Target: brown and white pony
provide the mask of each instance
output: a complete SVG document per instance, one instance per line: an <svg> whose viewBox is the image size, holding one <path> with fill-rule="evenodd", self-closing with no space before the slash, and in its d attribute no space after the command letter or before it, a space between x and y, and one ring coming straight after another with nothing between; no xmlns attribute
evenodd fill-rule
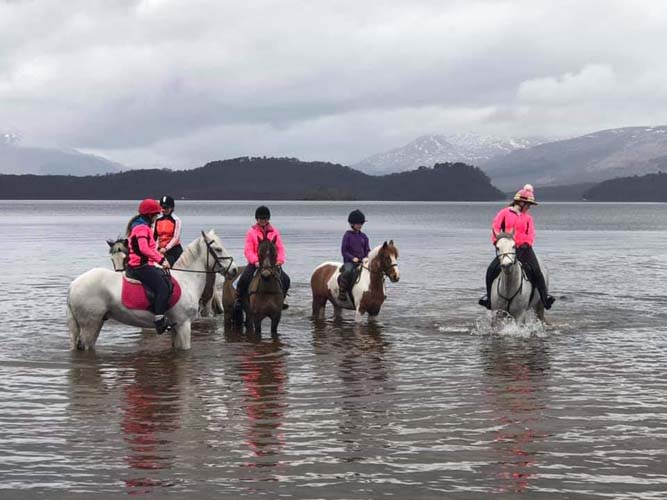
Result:
<svg viewBox="0 0 667 500"><path fill-rule="evenodd" d="M326 262L318 266L313 272L311 277L312 301L313 316L320 319L324 317L325 308L327 301L332 303L335 314L339 315L342 309L355 310L355 322L361 322L364 314L368 313L369 319L373 319L377 316L386 297L385 277L389 277L392 282L399 282L400 276L397 261L399 255L398 251L392 239L373 249L362 263L362 267L359 279L352 288L351 293L353 301L348 296L344 302L339 302L338 297L339 286L338 279L342 263L336 262Z"/></svg>

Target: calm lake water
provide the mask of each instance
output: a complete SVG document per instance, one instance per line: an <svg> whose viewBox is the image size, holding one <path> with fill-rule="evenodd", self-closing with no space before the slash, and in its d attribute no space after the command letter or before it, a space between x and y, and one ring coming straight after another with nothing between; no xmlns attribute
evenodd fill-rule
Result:
<svg viewBox="0 0 667 500"><path fill-rule="evenodd" d="M538 229L536 251L551 271L551 291L559 299L548 316L551 325L506 326L491 330L488 313L477 305L487 264L493 255L488 224L502 203L358 203L270 202L274 224L283 232L293 287L290 309L284 314L277 341L266 335L261 341L224 331L222 319L201 319L195 324L191 352L174 353L168 337L113 323L104 326L94 353L70 352L65 321L65 298L70 281L93 266L111 267L105 240L120 235L137 202L0 202L0 284L4 293L0 305L0 498L117 497L126 494L199 498L241 498L245 497L335 499L420 498L579 498L662 499L667 497L667 209L661 204L543 204L533 211ZM376 325L355 326L350 311L339 321L311 322L309 276L321 261L337 259L348 212L357 207L365 211L372 245L393 238L400 250L401 282L388 285L388 298ZM203 229L215 228L229 251L240 260L245 233L257 202L176 202L187 243Z"/></svg>

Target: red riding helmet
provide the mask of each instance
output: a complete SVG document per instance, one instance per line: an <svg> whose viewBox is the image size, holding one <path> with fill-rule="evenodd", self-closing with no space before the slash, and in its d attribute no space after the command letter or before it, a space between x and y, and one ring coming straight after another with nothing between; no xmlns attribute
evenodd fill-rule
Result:
<svg viewBox="0 0 667 500"><path fill-rule="evenodd" d="M148 198L150 199L145 199L141 202L139 206L138 211L140 215L151 215L158 214L162 211L160 205L157 200L152 199Z"/></svg>

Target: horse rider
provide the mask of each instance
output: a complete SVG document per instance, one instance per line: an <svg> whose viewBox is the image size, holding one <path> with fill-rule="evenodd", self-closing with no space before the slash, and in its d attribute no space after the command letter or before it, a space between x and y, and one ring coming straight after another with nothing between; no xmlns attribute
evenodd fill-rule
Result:
<svg viewBox="0 0 667 500"><path fill-rule="evenodd" d="M521 262L534 285L538 290L545 309L550 309L556 299L548 294L545 280L538 261L533 249L535 230L533 219L529 212L531 206L539 204L535 201L533 185L527 184L517 192L509 205L498 212L493 221L492 242L495 245L497 239L496 234L503 232L514 232L514 237L516 248L516 257ZM491 308L490 298L493 281L498 277L501 271L499 258L495 257L489 266L486 273L486 295L479 300L479 304L489 309Z"/></svg>
<svg viewBox="0 0 667 500"><path fill-rule="evenodd" d="M157 219L154 226L154 236L158 245L158 251L165 256L172 267L184 251L180 243L181 225L181 219L174 214L175 203L174 198L168 195L161 196L160 203L162 211L161 215Z"/></svg>
<svg viewBox="0 0 667 500"><path fill-rule="evenodd" d="M366 234L361 231L363 225L366 221L364 214L359 210L353 210L348 217L348 222L352 228L344 233L341 245L341 251L344 263L341 270L338 280L339 290L338 301L343 302L347 300L347 291L352 288L355 272L362 262L368 255L370 251L369 240Z"/></svg>
<svg viewBox="0 0 667 500"><path fill-rule="evenodd" d="M161 211L160 203L153 199L145 199L139 204L138 213L127 223L126 234L129 252L126 275L131 278L138 279L146 287L153 291L155 295L154 310L154 323L157 334L161 334L175 326L164 315L168 307L168 303L171 291L171 286L168 275L165 271L171 267L169 262L163 254L158 251L151 228Z"/></svg>
<svg viewBox="0 0 667 500"><path fill-rule="evenodd" d="M250 283L259 265L259 258L258 251L260 242L265 239L274 240L277 252L277 263L282 290L285 299L291 283L289 276L282 270L282 266L285 262L285 251L281 236L278 230L269 222L271 214L269 208L265 206L261 206L256 209L255 215L256 223L249 229L246 235L244 250L244 254L247 260L247 264L237 283L237 303L234 307L239 307L242 300L247 294ZM283 309L287 309L288 305L284 300Z"/></svg>

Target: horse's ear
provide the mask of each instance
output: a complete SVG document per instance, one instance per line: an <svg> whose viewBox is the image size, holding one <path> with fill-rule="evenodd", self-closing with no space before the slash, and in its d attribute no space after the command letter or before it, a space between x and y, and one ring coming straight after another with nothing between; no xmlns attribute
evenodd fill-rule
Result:
<svg viewBox="0 0 667 500"><path fill-rule="evenodd" d="M389 241L389 245L392 246L394 246L394 242L393 239Z"/></svg>
<svg viewBox="0 0 667 500"><path fill-rule="evenodd" d="M106 240L106 241L109 246L110 247L114 247L112 246L116 243L115 242L109 239Z"/></svg>
<svg viewBox="0 0 667 500"><path fill-rule="evenodd" d="M275 244L277 239L277 236L274 236L271 240L272 243Z"/></svg>
<svg viewBox="0 0 667 500"><path fill-rule="evenodd" d="M385 240L382 246L382 248L386 248L388 245L387 241Z"/></svg>
<svg viewBox="0 0 667 500"><path fill-rule="evenodd" d="M513 228L511 232L509 233L513 238L515 233L515 228Z"/></svg>
<svg viewBox="0 0 667 500"><path fill-rule="evenodd" d="M122 240L123 244L126 246L128 246L128 239L126 238Z"/></svg>

